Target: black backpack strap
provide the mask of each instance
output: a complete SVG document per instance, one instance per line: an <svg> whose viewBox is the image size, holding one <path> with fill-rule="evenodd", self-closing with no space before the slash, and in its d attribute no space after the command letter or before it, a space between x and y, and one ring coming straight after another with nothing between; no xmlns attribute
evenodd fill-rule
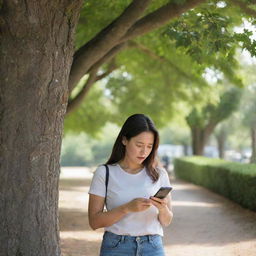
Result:
<svg viewBox="0 0 256 256"><path fill-rule="evenodd" d="M106 206L107 195L107 191L109 179L109 169L108 165L104 164L105 168L106 166L106 171L105 186L106 191L105 194L105 204Z"/></svg>

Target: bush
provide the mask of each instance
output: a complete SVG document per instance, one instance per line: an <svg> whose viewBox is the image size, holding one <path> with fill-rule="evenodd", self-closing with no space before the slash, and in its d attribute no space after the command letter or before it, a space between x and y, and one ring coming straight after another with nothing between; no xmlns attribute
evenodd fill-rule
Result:
<svg viewBox="0 0 256 256"><path fill-rule="evenodd" d="M174 165L175 173L177 177L191 182L205 187L226 197L238 203L244 207L248 208L256 212L256 164L244 164L224 161L224 160L202 157L184 157L175 160Z"/></svg>

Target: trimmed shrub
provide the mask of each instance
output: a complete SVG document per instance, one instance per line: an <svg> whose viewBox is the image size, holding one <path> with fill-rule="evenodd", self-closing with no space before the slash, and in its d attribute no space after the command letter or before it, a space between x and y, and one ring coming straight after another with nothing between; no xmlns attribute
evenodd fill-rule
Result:
<svg viewBox="0 0 256 256"><path fill-rule="evenodd" d="M178 178L186 180L191 182L195 184L203 186L228 198L236 202L242 206L251 210L256 211L256 164L244 164L233 162L228 162L220 159L216 159L203 157L193 156L195 157L186 157L175 159L174 166L175 173Z"/></svg>

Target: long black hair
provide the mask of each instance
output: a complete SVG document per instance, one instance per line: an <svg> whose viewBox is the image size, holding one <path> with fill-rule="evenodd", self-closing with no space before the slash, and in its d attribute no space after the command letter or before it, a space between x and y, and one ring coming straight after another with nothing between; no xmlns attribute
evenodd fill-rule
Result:
<svg viewBox="0 0 256 256"><path fill-rule="evenodd" d="M134 114L127 119L123 125L115 142L112 151L111 155L106 164L113 164L118 162L124 158L125 154L125 147L122 142L124 136L128 140L138 135L143 132L152 132L154 135L154 141L151 153L149 155L143 162L143 164L146 168L148 174L154 182L158 180L159 176L159 173L157 169L157 162L156 157L157 151L159 144L159 134L152 120L147 116L143 114Z"/></svg>

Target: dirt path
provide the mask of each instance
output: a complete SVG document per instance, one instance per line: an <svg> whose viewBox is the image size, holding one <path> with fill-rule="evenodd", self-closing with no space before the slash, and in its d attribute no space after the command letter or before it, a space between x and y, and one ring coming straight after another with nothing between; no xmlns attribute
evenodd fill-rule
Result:
<svg viewBox="0 0 256 256"><path fill-rule="evenodd" d="M165 229L165 235L164 239L166 256L256 256L256 213L246 210L226 199L201 187L180 181L172 181L175 190L172 192L174 219L171 225ZM98 256L101 238L103 233L103 229L95 231L91 230L88 224L87 215L88 191L92 175L89 169L85 168L62 168L60 184L60 202L59 200L60 214L61 244L63 256Z"/></svg>

